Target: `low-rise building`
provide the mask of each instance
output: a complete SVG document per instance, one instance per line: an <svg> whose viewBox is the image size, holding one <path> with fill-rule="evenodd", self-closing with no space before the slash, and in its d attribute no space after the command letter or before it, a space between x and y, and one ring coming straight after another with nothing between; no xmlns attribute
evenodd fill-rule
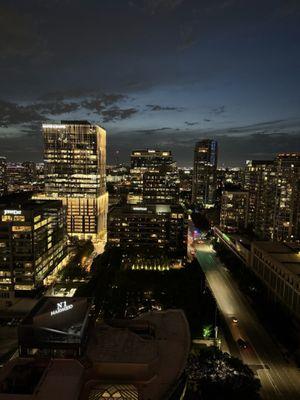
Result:
<svg viewBox="0 0 300 400"><path fill-rule="evenodd" d="M223 232L219 227L214 227L214 234L217 240L227 247L231 251L246 265L250 265L251 259L251 240L248 236L235 233L229 233Z"/></svg>
<svg viewBox="0 0 300 400"><path fill-rule="evenodd" d="M42 297L20 324L18 328L18 333L19 355L22 357L40 357L63 358L76 357L82 355L86 345L91 305L91 300L87 298L73 297Z"/></svg>
<svg viewBox="0 0 300 400"><path fill-rule="evenodd" d="M269 296L273 302L278 302L284 305L296 318L300 319L300 246L295 244L279 243L266 241L252 242L251 257L251 267L254 272L264 284L268 291Z"/></svg>
<svg viewBox="0 0 300 400"><path fill-rule="evenodd" d="M216 239L221 243L244 263L246 267L250 268L262 283L267 291L267 297L270 302L274 304L279 303L285 307L291 315L300 321L300 245L293 243L286 243L267 241L256 241L244 235L224 233L220 228L215 227L214 232Z"/></svg>
<svg viewBox="0 0 300 400"><path fill-rule="evenodd" d="M7 363L0 371L0 400L49 400L54 398L68 400L87 400L130 399L167 400L183 398L185 383L184 371L189 353L191 340L188 322L182 310L169 310L147 313L135 319L114 321L108 324L99 321L89 330L86 349L82 357L72 356L61 358L63 352L59 352L59 347L63 349L75 342L68 330L74 331L73 323L82 321L82 299L77 299L78 305L67 300L54 304L52 299L42 302L25 322L32 322L31 329L36 332L30 339L27 332L23 339L33 345L38 344L39 350L20 358L15 358ZM55 345L56 351L51 358L47 355L48 345L52 342L51 348L56 338L57 340ZM41 339L47 339L44 354L40 346Z"/></svg>
<svg viewBox="0 0 300 400"><path fill-rule="evenodd" d="M0 400L51 400L55 399L74 400L79 399L79 395L84 374L84 367L79 361L72 359L47 359L13 358L0 372Z"/></svg>

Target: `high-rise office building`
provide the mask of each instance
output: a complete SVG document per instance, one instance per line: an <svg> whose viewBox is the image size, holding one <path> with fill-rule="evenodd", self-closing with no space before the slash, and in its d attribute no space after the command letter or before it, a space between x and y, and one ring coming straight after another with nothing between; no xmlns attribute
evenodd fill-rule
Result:
<svg viewBox="0 0 300 400"><path fill-rule="evenodd" d="M273 161L247 161L245 172L245 188L249 193L249 212L248 221L252 226L255 233L262 238L278 241L300 241L300 197L300 153L280 153Z"/></svg>
<svg viewBox="0 0 300 400"><path fill-rule="evenodd" d="M166 257L170 259L182 259L186 256L187 242L187 219L183 207L179 205L129 205L123 205L115 206L109 214L108 221L108 244L113 247L120 247L124 252L130 256L136 254L138 260L147 259L156 259L160 257Z"/></svg>
<svg viewBox="0 0 300 400"><path fill-rule="evenodd" d="M221 202L220 225L220 228L228 232L234 232L247 227L248 221L248 207L249 193L245 191L236 190L234 191L225 191L222 193Z"/></svg>
<svg viewBox="0 0 300 400"><path fill-rule="evenodd" d="M275 160L277 181L276 200L274 219L274 239L278 241L300 241L300 153L293 153L282 153L278 154Z"/></svg>
<svg viewBox="0 0 300 400"><path fill-rule="evenodd" d="M189 206L191 203L192 192L193 172L192 168L178 168L179 182L179 194L180 202Z"/></svg>
<svg viewBox="0 0 300 400"><path fill-rule="evenodd" d="M277 177L275 164L273 160L250 160L246 162L245 173L245 179L244 188L249 194L248 222L250 226L259 237L264 238L272 239L274 235L274 221L275 203L276 185Z"/></svg>
<svg viewBox="0 0 300 400"><path fill-rule="evenodd" d="M0 297L8 299L12 294L14 290L32 290L39 286L43 285L44 279L57 268L63 266L66 261L67 251L66 216L65 209L61 201L49 200L31 200L29 196L22 194L11 194L0 198Z"/></svg>
<svg viewBox="0 0 300 400"><path fill-rule="evenodd" d="M176 164L174 163L172 155L170 151L164 151L147 149L145 150L136 150L131 153L131 167L130 171L131 179L131 186L127 202L135 204L145 202L155 204L161 204L163 203L174 204L178 202L179 194L179 182Z"/></svg>
<svg viewBox="0 0 300 400"><path fill-rule="evenodd" d="M99 126L93 125L86 121L61 121L59 124L43 124L44 144L45 176L45 195L50 198L61 199L67 208L67 229L69 236L74 236L84 240L90 239L95 243L106 240L106 230L108 195L106 191L106 131Z"/></svg>
<svg viewBox="0 0 300 400"><path fill-rule="evenodd" d="M7 188L6 173L7 166L7 162L5 157L0 157L0 196L1 196L6 193Z"/></svg>
<svg viewBox="0 0 300 400"><path fill-rule="evenodd" d="M143 174L143 192L142 190L143 202L145 204L177 204L179 201L179 180L177 168L173 165L168 166L164 166L152 169L148 171Z"/></svg>
<svg viewBox="0 0 300 400"><path fill-rule="evenodd" d="M193 179L192 198L192 202L199 205L206 206L213 205L215 200L216 184L217 161L218 157L218 146L215 140L206 139L196 143L194 154L194 170Z"/></svg>
<svg viewBox="0 0 300 400"><path fill-rule="evenodd" d="M117 164L119 165L107 166L106 171L107 186L107 190L109 194L109 206L120 203L126 203L128 195L130 184L130 176L129 172L130 168L122 164Z"/></svg>
<svg viewBox="0 0 300 400"><path fill-rule="evenodd" d="M7 192L10 193L35 192L40 192L43 188L43 178L41 181L41 177L38 171L37 164L34 162L28 161L22 163L8 162L6 169L6 176Z"/></svg>
<svg viewBox="0 0 300 400"><path fill-rule="evenodd" d="M231 187L242 188L244 184L244 169L235 167L233 168L222 168L222 167L217 169L217 188L218 190L222 190L227 187Z"/></svg>

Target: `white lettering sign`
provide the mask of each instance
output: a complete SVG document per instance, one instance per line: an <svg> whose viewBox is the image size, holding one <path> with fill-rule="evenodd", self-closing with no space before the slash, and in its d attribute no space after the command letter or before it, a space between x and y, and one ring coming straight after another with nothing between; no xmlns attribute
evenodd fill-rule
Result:
<svg viewBox="0 0 300 400"><path fill-rule="evenodd" d="M65 129L66 127L66 125L60 124L44 124L41 126L45 129Z"/></svg>
<svg viewBox="0 0 300 400"><path fill-rule="evenodd" d="M22 211L21 213L21 210L4 210L4 215L21 215Z"/></svg>
<svg viewBox="0 0 300 400"><path fill-rule="evenodd" d="M132 209L135 211L147 211L147 208L145 207L133 207Z"/></svg>
<svg viewBox="0 0 300 400"><path fill-rule="evenodd" d="M72 309L73 308L73 304L71 304L67 305L66 301L62 301L62 302L57 303L57 306L56 310L51 311L51 316L57 315L58 314Z"/></svg>

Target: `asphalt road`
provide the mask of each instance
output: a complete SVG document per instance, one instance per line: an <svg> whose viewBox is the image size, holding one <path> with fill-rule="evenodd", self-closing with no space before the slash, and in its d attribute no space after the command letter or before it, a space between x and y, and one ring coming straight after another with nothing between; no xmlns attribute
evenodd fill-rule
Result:
<svg viewBox="0 0 300 400"><path fill-rule="evenodd" d="M253 369L261 381L262 387L261 394L264 400L300 400L300 372L298 368L285 360L277 344L271 338L257 318L249 303L245 297L241 292L231 276L216 256L212 247L208 242L201 244L195 244L196 256L200 264L206 275L207 280L217 302L219 310L222 313L232 337L235 343L240 337L248 343L248 348L239 351L241 359ZM233 316L238 319L238 324L232 321Z"/></svg>

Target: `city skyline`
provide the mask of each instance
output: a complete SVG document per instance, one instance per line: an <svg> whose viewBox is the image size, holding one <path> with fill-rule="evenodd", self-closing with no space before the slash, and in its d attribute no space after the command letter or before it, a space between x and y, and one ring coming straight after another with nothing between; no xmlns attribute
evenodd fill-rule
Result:
<svg viewBox="0 0 300 400"><path fill-rule="evenodd" d="M266 1L240 5L235 1L202 1L186 0L168 1L154 0L132 1L90 1L83 3L79 1L64 1L48 3L31 0L25 3L16 0L12 7L11 2L3 1L1 7L3 18L1 25L1 56L0 143L1 153L13 161L42 160L41 123L66 119L87 119L104 127L108 133L108 163L114 163L116 150L120 161L128 161L131 150L141 147L171 149L179 165L192 166L193 153L191 149L197 141L208 138L217 139L220 145L220 165L242 165L246 159L272 159L275 153L299 149L299 53L296 46L299 41L299 4L294 1Z"/></svg>
<svg viewBox="0 0 300 400"><path fill-rule="evenodd" d="M29 400L145 399L150 400L299 400L300 392L300 0L1 0L0 5L0 394L0 400L25 398Z"/></svg>

